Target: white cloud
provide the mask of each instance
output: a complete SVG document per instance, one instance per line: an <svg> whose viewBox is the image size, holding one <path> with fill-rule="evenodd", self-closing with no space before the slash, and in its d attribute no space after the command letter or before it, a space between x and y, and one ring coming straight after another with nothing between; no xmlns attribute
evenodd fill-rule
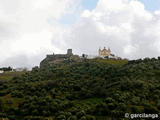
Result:
<svg viewBox="0 0 160 120"><path fill-rule="evenodd" d="M81 13L81 17L90 17L91 16L91 12L88 10L84 10L82 14Z"/></svg>
<svg viewBox="0 0 160 120"><path fill-rule="evenodd" d="M160 55L160 15L158 10L153 13L146 10L144 5L137 0L99 0L95 9L91 10L84 10L81 14L79 20L74 24L67 27L57 21L64 15L67 14L76 14L76 8L80 8L79 7L80 0L35 0L0 0L0 52L1 56L0 62L0 66L8 65L12 65L16 67L23 66L31 66L38 65L40 61L44 58L46 54L53 53L60 53L65 52L67 48L72 48L74 52L80 54L84 53L91 54L98 54L97 51L100 46L103 47L103 46L110 47L113 52L117 55L122 57L131 58L129 59L144 57L154 57Z"/></svg>
<svg viewBox="0 0 160 120"><path fill-rule="evenodd" d="M160 53L159 47L160 41L160 34L159 29L160 27L159 16L158 12L154 13L147 11L142 3L137 0L99 0L97 5L95 9L91 11L86 10L81 14L81 18L70 30L70 34L69 38L65 37L65 41L74 48L75 48L77 52L81 53L86 52L90 54L97 54L97 50L99 46L107 46L111 48L115 54L122 57L126 57L132 59L143 57L157 57Z"/></svg>
<svg viewBox="0 0 160 120"><path fill-rule="evenodd" d="M20 63L31 61L27 64L37 64L41 61L36 61L34 60L35 56L40 55L39 57L43 56L42 55L41 53L46 54L53 51L59 52L62 51L58 49L56 45L52 45L52 38L56 38L57 36L56 34L52 34L58 32L57 29L62 29L57 20L61 18L64 14L71 14L75 9L76 5L75 0L45 0L47 1L41 0L4 0L0 0L0 55L1 53L0 66L2 66L11 63L11 57L15 59L16 62L16 58L17 56L17 63L13 62L16 65L13 66L20 66ZM21 57L22 62L19 62L20 57ZM22 67L25 64L21 64Z"/></svg>

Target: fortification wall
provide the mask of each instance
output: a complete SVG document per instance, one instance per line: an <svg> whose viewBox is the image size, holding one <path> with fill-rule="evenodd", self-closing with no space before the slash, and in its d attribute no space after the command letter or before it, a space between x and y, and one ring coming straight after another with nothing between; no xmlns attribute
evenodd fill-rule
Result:
<svg viewBox="0 0 160 120"><path fill-rule="evenodd" d="M43 66L53 64L59 63L67 60L72 61L76 61L80 60L80 57L77 55L73 55L72 53L72 49L68 49L67 54L57 54L47 55L45 59L42 61L41 60L40 67Z"/></svg>

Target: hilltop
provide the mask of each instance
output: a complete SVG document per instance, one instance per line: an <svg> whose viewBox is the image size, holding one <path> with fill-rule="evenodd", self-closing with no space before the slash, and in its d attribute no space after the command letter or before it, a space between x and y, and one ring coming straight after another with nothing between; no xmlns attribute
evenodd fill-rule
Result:
<svg viewBox="0 0 160 120"><path fill-rule="evenodd" d="M121 60L121 58L112 54L110 48L108 50L104 47L105 48L101 50L100 48L98 51L98 55L91 56L93 57L91 58L86 54L82 54L82 56L76 55L72 53L72 49L68 49L66 54L53 54L55 53L45 56L47 57L40 62L40 66L41 68L43 67L52 66L56 64L68 63L81 62L82 62L87 59L103 58L104 59ZM103 60L101 59L100 59L101 61Z"/></svg>
<svg viewBox="0 0 160 120"><path fill-rule="evenodd" d="M5 82L1 82L0 93L0 116L5 117L16 120L21 119L29 120L32 119L34 120L41 119L43 120L49 118L52 120L92 120L119 119L124 119L124 114L127 113L160 113L160 59L148 59L150 58L129 61L125 60L109 59L95 58L97 59L85 59L80 62L71 62L69 59L68 62L63 62L56 64L52 64L52 66L46 66L41 68L35 67L31 70L33 71L26 72L22 75L14 77L9 80Z"/></svg>

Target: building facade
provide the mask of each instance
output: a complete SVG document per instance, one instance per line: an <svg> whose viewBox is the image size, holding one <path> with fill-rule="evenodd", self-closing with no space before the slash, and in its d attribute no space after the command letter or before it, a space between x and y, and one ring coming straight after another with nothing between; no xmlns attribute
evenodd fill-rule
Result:
<svg viewBox="0 0 160 120"><path fill-rule="evenodd" d="M99 51L97 52L99 52L99 56L102 57L104 57L109 56L107 57L111 56L111 52L110 48L106 49L104 46L104 49L101 50L99 47Z"/></svg>

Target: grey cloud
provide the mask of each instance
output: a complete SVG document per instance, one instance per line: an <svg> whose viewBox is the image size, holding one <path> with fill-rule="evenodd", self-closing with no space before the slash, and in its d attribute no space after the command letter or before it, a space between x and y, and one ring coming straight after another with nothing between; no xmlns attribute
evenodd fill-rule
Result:
<svg viewBox="0 0 160 120"><path fill-rule="evenodd" d="M26 67L30 69L35 66L39 65L40 61L45 58L45 55L43 54L39 54L32 56L28 57L27 55L21 54L22 55L18 55L12 56L8 58L1 62L0 66L3 67L4 66L8 67L6 66L11 66L15 68L20 67Z"/></svg>
<svg viewBox="0 0 160 120"><path fill-rule="evenodd" d="M56 49L58 52L56 45L51 45L51 32L56 32L57 28L61 27L61 25L55 25L57 22L56 20L60 18L63 15L67 13L71 13L73 12L71 4L75 8L74 4L75 0L46 0L48 1L40 0L13 0L15 1L9 0L0 0L0 51L1 57L0 62L0 66L6 66L21 67L26 66L30 67L36 65L38 65L40 61L44 58L47 53L45 50L45 52L40 48L43 48L49 51ZM48 19L53 18L53 21L54 25L50 24L48 20ZM54 26L55 30L51 31Z"/></svg>

